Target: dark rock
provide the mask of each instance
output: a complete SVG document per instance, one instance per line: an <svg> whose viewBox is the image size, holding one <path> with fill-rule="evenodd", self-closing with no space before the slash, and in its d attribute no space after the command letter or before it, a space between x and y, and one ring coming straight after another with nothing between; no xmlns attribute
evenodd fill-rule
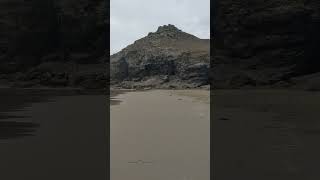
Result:
<svg viewBox="0 0 320 180"><path fill-rule="evenodd" d="M117 61L113 61L110 65L110 72L111 76L109 77L113 80L111 81L121 81L128 77L128 65L127 61L123 58L122 58ZM141 77L134 78L136 79L139 78L141 79Z"/></svg>
<svg viewBox="0 0 320 180"><path fill-rule="evenodd" d="M69 60L73 62L80 63L78 64L83 64L92 63L91 55L88 53L72 53L70 54L70 58Z"/></svg>
<svg viewBox="0 0 320 180"><path fill-rule="evenodd" d="M63 58L61 54L55 53L56 54L52 54L46 55L41 58L41 62L57 62L61 61L59 62L63 61Z"/></svg>
<svg viewBox="0 0 320 180"><path fill-rule="evenodd" d="M108 3L102 0L86 1L64 0L49 0L9 1L5 0L0 3L2 10L0 13L0 27L2 31L0 33L0 73L7 74L6 79L17 86L36 86L40 85L53 86L62 86L71 85L72 75L79 72L88 71L96 71L100 72L101 70L92 64L102 67L106 67L107 58L106 53L108 42L106 41L107 33L106 29L108 22ZM83 83L89 85L97 87L96 83ZM106 74L107 68L102 71ZM85 78L91 80L91 76ZM85 67L80 65L85 63Z"/></svg>
<svg viewBox="0 0 320 180"><path fill-rule="evenodd" d="M200 85L205 85L209 83L208 80L209 64L207 63L197 63L195 64L189 65L184 69L182 69L182 72L180 72L181 79L184 80L188 81L189 83L196 82Z"/></svg>
<svg viewBox="0 0 320 180"><path fill-rule="evenodd" d="M253 0L237 2L230 0L214 2L213 18L214 46L211 66L213 86L215 88L239 88L247 86L249 84L256 87L269 85L273 86L291 86L290 79L320 71L319 51L320 47L318 44L320 40L319 30L320 30L320 7L318 1L314 0L307 1L307 0L296 1L284 0L273 0L267 1Z"/></svg>
<svg viewBox="0 0 320 180"><path fill-rule="evenodd" d="M313 73L313 74L302 76L294 78L291 80L293 84L292 87L294 88L307 90L312 91L320 91L320 73Z"/></svg>

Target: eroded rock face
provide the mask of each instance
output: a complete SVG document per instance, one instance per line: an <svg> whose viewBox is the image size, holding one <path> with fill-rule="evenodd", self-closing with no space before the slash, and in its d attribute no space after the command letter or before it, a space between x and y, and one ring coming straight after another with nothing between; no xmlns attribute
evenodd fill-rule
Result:
<svg viewBox="0 0 320 180"><path fill-rule="evenodd" d="M0 4L2 8L1 15L1 21L0 26L2 30L0 37L0 47L3 60L14 61L14 56L32 56L33 62L29 62L29 64L33 65L41 62L41 58L53 53L60 53L61 59L66 60L74 54L83 53L87 53L92 56L102 56L107 46L106 37L107 34L106 29L108 21L107 12L107 5L106 1L98 0L93 1L83 0L79 1L71 0L32 0L28 1L14 0L2 0ZM91 62L93 61L91 57Z"/></svg>
<svg viewBox="0 0 320 180"><path fill-rule="evenodd" d="M156 32L152 33L130 45L119 52L111 56L110 73L112 84L117 84L121 86L136 86L145 86L162 87L167 86L172 82L177 82L177 87L188 84L193 87L196 87L208 84L209 56L210 43L209 40L200 39L194 36L180 30L174 26L169 24L170 25L160 26Z"/></svg>
<svg viewBox="0 0 320 180"><path fill-rule="evenodd" d="M237 88L249 85L252 86L260 86L278 84L281 82L286 85L293 77L319 72L320 68L319 53L320 47L318 44L320 40L320 6L318 1L297 0L293 1L287 0L275 0L265 1L259 0L237 1L225 0L215 2L213 25L214 39L214 49L212 61L212 75L214 87L219 88ZM237 79L236 83L233 81Z"/></svg>
<svg viewBox="0 0 320 180"><path fill-rule="evenodd" d="M0 26L1 30L0 35L0 73L9 81L15 84L26 84L29 86L37 85L52 86L68 86L72 84L72 79L79 74L86 79L80 84L92 84L96 86L103 83L95 77L97 73L104 76L104 87L106 87L107 72L107 68L102 69L97 67L106 67L107 31L107 25L109 20L108 13L107 1L101 0L32 0L26 1L22 0L2 0L0 3ZM29 78L38 73L38 79L19 79L20 73ZM78 69L66 68L71 64L77 64L82 67ZM64 77L60 77L59 72L55 72L59 68L67 75ZM15 82L19 80L31 82ZM44 73L43 65L47 66Z"/></svg>

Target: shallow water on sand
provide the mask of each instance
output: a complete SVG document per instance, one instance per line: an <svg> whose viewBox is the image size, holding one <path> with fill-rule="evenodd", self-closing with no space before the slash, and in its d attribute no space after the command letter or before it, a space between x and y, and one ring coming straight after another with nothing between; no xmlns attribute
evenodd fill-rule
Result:
<svg viewBox="0 0 320 180"><path fill-rule="evenodd" d="M209 91L199 90L152 90L154 91L132 92L117 95L113 100L118 100L118 103L111 105L111 180L122 180L126 179L135 180L209 180L209 174L210 155L209 148L210 131L209 122L210 118Z"/></svg>

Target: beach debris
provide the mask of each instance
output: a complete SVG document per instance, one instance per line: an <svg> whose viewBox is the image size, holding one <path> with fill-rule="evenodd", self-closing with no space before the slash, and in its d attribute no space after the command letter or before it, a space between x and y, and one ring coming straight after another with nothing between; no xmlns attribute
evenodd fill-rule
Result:
<svg viewBox="0 0 320 180"><path fill-rule="evenodd" d="M146 161L142 160L138 160L136 161L130 161L127 163L132 164L144 164L142 165L149 164L153 164L153 161Z"/></svg>

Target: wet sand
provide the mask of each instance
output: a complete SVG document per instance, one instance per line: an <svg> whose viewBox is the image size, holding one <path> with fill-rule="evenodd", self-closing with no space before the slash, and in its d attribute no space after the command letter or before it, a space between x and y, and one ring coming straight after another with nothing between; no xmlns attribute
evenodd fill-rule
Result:
<svg viewBox="0 0 320 180"><path fill-rule="evenodd" d="M30 179L37 180L66 180L75 179L79 180L98 179L106 179L106 174L107 144L106 139L107 99L106 95L76 93L72 91L40 90L25 90L1 89L0 98L1 98L0 109L0 129L5 131L0 132L0 155L1 159L0 163L1 179L12 180Z"/></svg>
<svg viewBox="0 0 320 180"><path fill-rule="evenodd" d="M260 180L309 179L316 180L320 175L319 167L320 163L320 148L319 144L320 136L320 123L319 119L320 115L320 92L314 92L287 90L217 90L212 92L213 110L212 130L213 136L214 158L213 166L214 172L214 179L220 180L225 179L238 179L241 177L247 180Z"/></svg>
<svg viewBox="0 0 320 180"><path fill-rule="evenodd" d="M122 180L126 179L135 180L197 180L208 180L210 159L209 144L210 133L209 124L209 91L199 90L150 90L152 91L132 92L127 92L116 96L113 100L118 100L118 103L111 106L111 180Z"/></svg>
<svg viewBox="0 0 320 180"><path fill-rule="evenodd" d="M272 90L263 89L259 90L216 90L211 93L212 107L213 162L213 178L219 180L244 178L248 180L260 180L307 179L316 180L320 175L318 168L320 164L320 124L319 120L320 114L320 92L315 92L292 90ZM209 123L199 120L197 112L206 104L204 94L191 91L161 91L139 92L134 92L117 96L116 99L120 100L118 104L111 107L111 132L113 136L111 140L112 162L111 174L114 180L123 179L170 179L209 179L208 172L209 163L204 164L209 148L206 142L209 138ZM197 122L191 121L193 114Z"/></svg>

